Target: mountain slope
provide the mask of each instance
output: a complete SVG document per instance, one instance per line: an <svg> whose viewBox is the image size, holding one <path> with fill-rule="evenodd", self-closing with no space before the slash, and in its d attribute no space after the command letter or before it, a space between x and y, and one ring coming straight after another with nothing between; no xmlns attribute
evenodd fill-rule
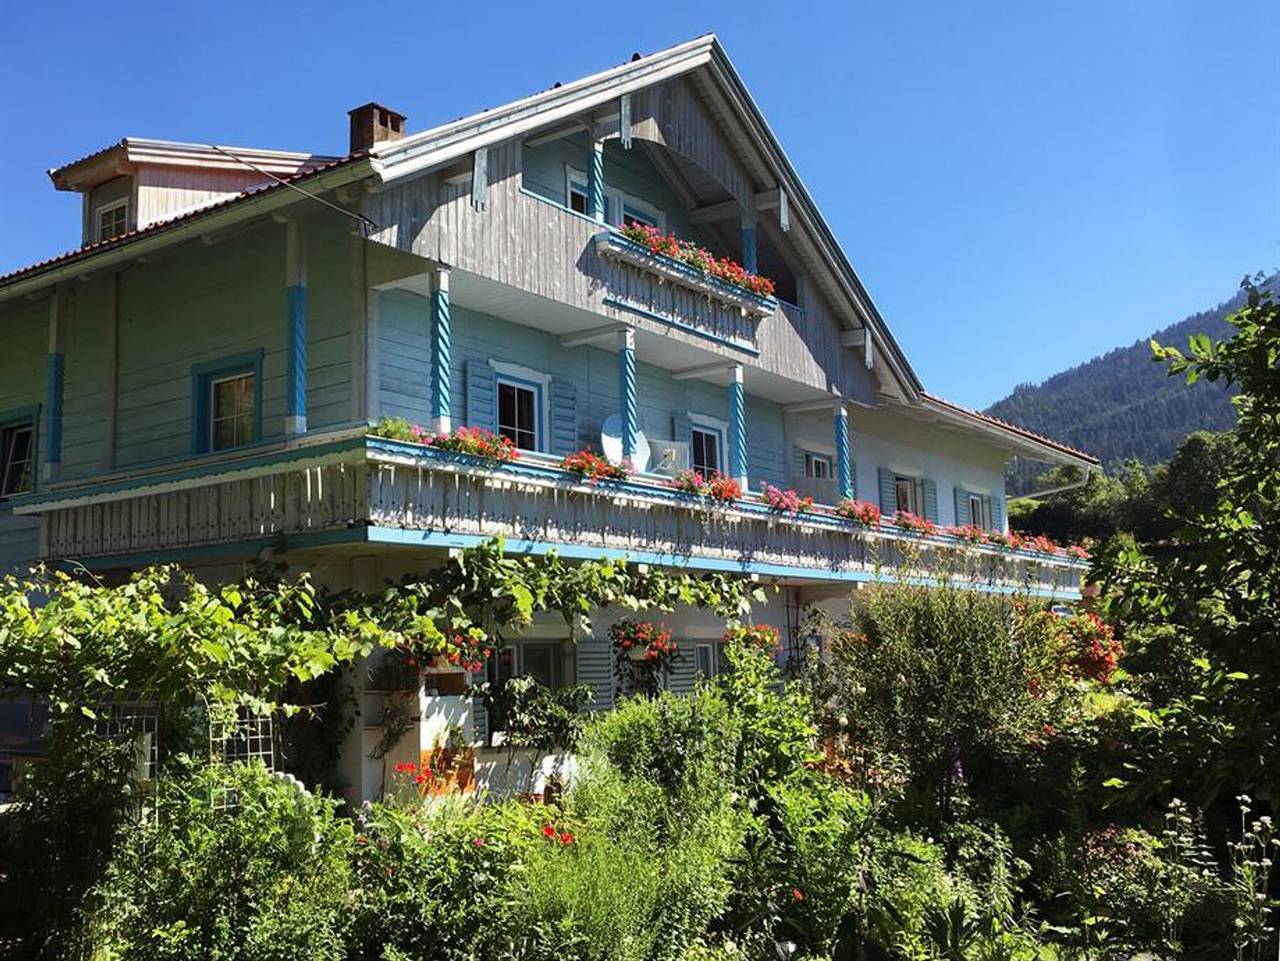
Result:
<svg viewBox="0 0 1280 961"><path fill-rule="evenodd" d="M1234 424L1235 416L1228 392L1220 385L1201 381L1189 387L1181 377L1169 377L1163 364L1153 363L1147 338L1116 349L1056 375L1039 384L1018 385L1010 395L987 408L988 413L1098 455L1108 467L1131 457L1150 464L1168 459L1185 436L1194 430L1225 430ZM1159 342L1185 349L1189 336L1203 332L1217 340L1228 336L1232 330L1224 319L1242 305L1244 296L1240 294L1214 308L1194 314L1151 335ZM1011 488L1017 493L1029 489L1031 479L1043 470L1037 465L1018 463Z"/></svg>

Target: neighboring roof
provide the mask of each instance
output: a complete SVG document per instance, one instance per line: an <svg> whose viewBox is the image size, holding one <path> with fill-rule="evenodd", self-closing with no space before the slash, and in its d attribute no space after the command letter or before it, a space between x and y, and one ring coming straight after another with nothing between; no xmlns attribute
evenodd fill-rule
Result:
<svg viewBox="0 0 1280 961"><path fill-rule="evenodd" d="M208 169L241 170L251 173L256 168L278 176L289 176L331 163L341 158L306 153L137 138L124 138L116 143L47 172L57 190L84 190L127 171L137 164L150 164L168 166L196 166Z"/></svg>
<svg viewBox="0 0 1280 961"><path fill-rule="evenodd" d="M944 415L963 420L970 420L1016 437L1028 442L1035 448L1045 448L1078 462L1080 466L1097 467L1101 462L1096 456L985 413L961 406L926 392L923 397L926 406Z"/></svg>
<svg viewBox="0 0 1280 961"><path fill-rule="evenodd" d="M131 246L142 240L162 234L250 199L278 191L288 190L290 186L303 184L309 180L368 160L364 154L359 154L333 160L303 172L249 188L234 196L165 220L161 220L111 239L86 245L0 275L0 296L5 293L4 288L63 266L92 258L112 250Z"/></svg>

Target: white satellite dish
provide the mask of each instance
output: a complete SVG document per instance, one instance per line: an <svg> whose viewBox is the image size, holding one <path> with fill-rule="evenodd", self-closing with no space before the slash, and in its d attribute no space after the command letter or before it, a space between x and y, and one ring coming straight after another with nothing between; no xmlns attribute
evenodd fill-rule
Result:
<svg viewBox="0 0 1280 961"><path fill-rule="evenodd" d="M603 423L601 431L601 445L604 456L613 463L620 463L623 458L623 453L621 433L622 428L620 414L611 414ZM642 472L647 469L651 455L650 446L647 439L642 431L637 429L635 439L635 450L632 460L632 466L635 472Z"/></svg>

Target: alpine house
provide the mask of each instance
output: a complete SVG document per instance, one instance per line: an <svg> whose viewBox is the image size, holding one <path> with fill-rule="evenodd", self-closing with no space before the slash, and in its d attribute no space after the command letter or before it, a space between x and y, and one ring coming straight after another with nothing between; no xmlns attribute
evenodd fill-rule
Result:
<svg viewBox="0 0 1280 961"><path fill-rule="evenodd" d="M74 561L109 574L172 559L217 580L262 557L282 560L332 586L368 587L435 563L452 550L503 536L507 550L739 572L782 586L760 618L787 632L808 605L840 599L909 556L921 577L956 540L932 529L984 527L992 534L964 544L987 566L981 590L1024 590L1065 601L1079 597L1081 561L1068 555L1007 544L1003 469L1013 455L1092 469L1093 457L928 394L714 36L706 36L439 127L407 134L404 116L375 103L352 110L347 157L128 139L49 172L56 189L82 194L82 246L0 278L0 568L22 568L37 560ZM592 636L576 637L562 623L535 624L498 663L553 684L593 683L598 707L614 697L606 617ZM721 625L697 612L677 612L667 623L690 655L668 681L676 689L717 668ZM482 427L519 452L514 461L470 457L369 427L399 417L436 435ZM630 477L591 483L561 462L586 447L629 464ZM352 797L375 795L382 777L362 747L348 758ZM439 712L478 739L484 718L442 695ZM697 494L694 474L719 480L724 501Z"/></svg>

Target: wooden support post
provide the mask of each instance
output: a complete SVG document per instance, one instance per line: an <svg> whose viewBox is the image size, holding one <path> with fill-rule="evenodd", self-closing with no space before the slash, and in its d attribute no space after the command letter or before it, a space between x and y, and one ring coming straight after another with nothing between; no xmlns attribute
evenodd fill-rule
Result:
<svg viewBox="0 0 1280 961"><path fill-rule="evenodd" d="M742 365L736 365L732 368L729 386L729 409L730 415L729 436L730 474L740 484L744 493L748 488L745 412L744 370Z"/></svg>
<svg viewBox="0 0 1280 961"><path fill-rule="evenodd" d="M756 220L753 212L743 209L741 217L741 233L742 265L744 269L753 274L758 272Z"/></svg>
<svg viewBox="0 0 1280 961"><path fill-rule="evenodd" d="M854 497L852 466L847 408L843 399L835 403L833 413L836 459L836 475L840 499Z"/></svg>
<svg viewBox="0 0 1280 961"><path fill-rule="evenodd" d="M46 364L46 390L44 420L43 462L41 472L42 478L46 483L58 480L61 464L64 386L64 365L65 319L62 315L63 290L55 286L50 298L48 328L48 350Z"/></svg>
<svg viewBox="0 0 1280 961"><path fill-rule="evenodd" d="M587 178L588 208L587 212L590 217L601 223L605 222L606 210L604 171L604 141L595 138L593 130L588 131L589 142Z"/></svg>
<svg viewBox="0 0 1280 961"><path fill-rule="evenodd" d="M306 257L304 243L297 220L292 218L285 224L286 344L286 389L285 436L297 436L307 432L308 331L306 296Z"/></svg>
<svg viewBox="0 0 1280 961"><path fill-rule="evenodd" d="M619 336L620 415L623 462L633 468L637 445L638 421L636 382L635 336L633 329L627 328Z"/></svg>
<svg viewBox="0 0 1280 961"><path fill-rule="evenodd" d="M449 267L438 264L433 281L432 319L431 388L431 413L433 430L438 433L448 433L451 429L451 330Z"/></svg>

